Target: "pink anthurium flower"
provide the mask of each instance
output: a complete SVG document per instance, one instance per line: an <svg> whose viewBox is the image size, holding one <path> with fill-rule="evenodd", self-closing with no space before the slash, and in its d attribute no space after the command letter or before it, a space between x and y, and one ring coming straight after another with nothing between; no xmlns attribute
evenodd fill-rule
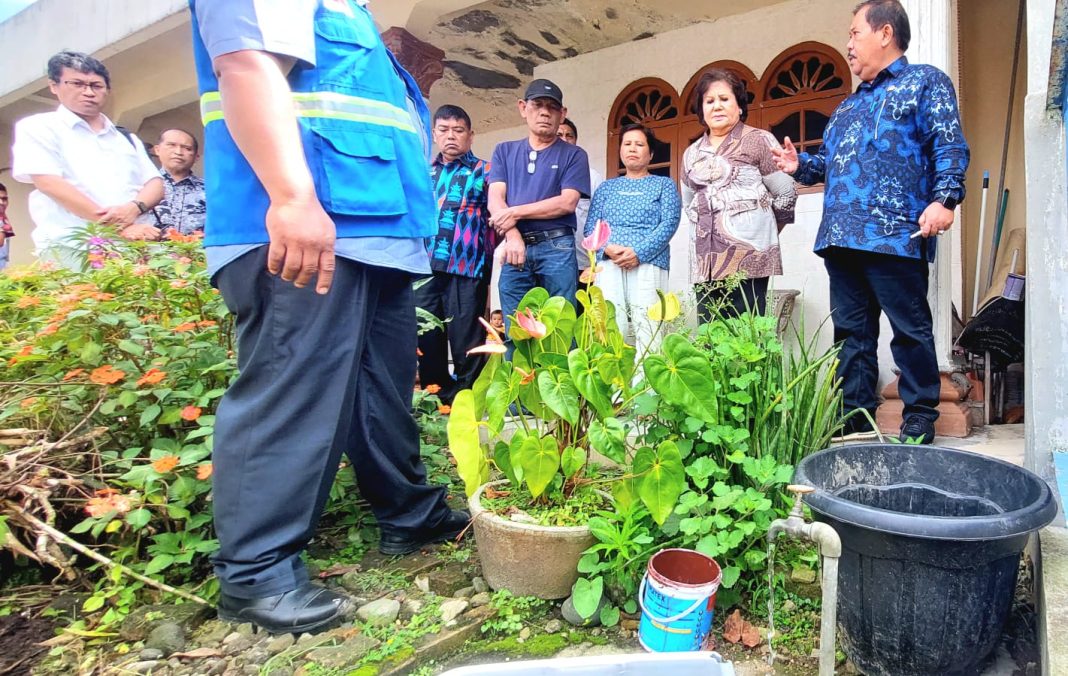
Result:
<svg viewBox="0 0 1068 676"><path fill-rule="evenodd" d="M525 331L533 338L537 339L544 338L547 333L547 329L544 323L539 321L528 307L525 311L516 314L516 320L520 327Z"/></svg>
<svg viewBox="0 0 1068 676"><path fill-rule="evenodd" d="M599 219L596 223L592 232L582 240L582 247L588 251L598 251L607 245L611 233L611 229L607 221Z"/></svg>
<svg viewBox="0 0 1068 676"><path fill-rule="evenodd" d="M470 349L467 353L468 355L477 354L503 354L507 352L507 349L503 343L495 342L487 342L486 344Z"/></svg>

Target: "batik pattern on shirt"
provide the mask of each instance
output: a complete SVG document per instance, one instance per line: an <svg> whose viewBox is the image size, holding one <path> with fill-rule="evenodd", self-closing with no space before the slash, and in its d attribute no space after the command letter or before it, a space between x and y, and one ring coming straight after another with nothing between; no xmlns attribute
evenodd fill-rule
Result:
<svg viewBox="0 0 1068 676"><path fill-rule="evenodd" d="M206 205L203 179L192 174L179 181L175 181L169 173L164 170L163 175L165 196L155 210L164 229L174 229L185 235L203 231L206 217Z"/></svg>
<svg viewBox="0 0 1068 676"><path fill-rule="evenodd" d="M486 180L491 164L469 152L452 162L444 163L440 154L432 164L431 175L438 207L438 234L425 240L432 270L466 277L479 278L483 273L489 248L487 241L488 214L488 184Z"/></svg>
<svg viewBox="0 0 1068 676"><path fill-rule="evenodd" d="M936 238L910 238L919 229L918 218L932 202L948 198L960 202L965 196L964 178L971 157L961 126L956 96L950 77L930 65L910 65L903 55L868 83L864 83L836 109L825 130L821 149L815 154L801 153L795 178L806 185L825 181L823 216L814 247L817 252L834 246L914 258L934 259Z"/></svg>

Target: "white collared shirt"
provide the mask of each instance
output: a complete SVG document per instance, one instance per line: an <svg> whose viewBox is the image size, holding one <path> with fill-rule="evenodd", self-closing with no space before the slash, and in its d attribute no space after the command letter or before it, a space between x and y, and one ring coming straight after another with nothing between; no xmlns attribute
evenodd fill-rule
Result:
<svg viewBox="0 0 1068 676"><path fill-rule="evenodd" d="M12 175L19 182L32 183L32 175L60 176L103 208L130 202L149 180L160 177L159 171L150 160L141 142L134 144L105 117L105 127L99 132L92 130L88 123L63 106L59 106L56 111L34 115L20 120L15 125ZM28 199L29 213L35 225L32 237L39 251L59 243L87 224L85 220L73 214L39 190L33 190ZM152 224L154 220L150 213L138 218L137 222Z"/></svg>

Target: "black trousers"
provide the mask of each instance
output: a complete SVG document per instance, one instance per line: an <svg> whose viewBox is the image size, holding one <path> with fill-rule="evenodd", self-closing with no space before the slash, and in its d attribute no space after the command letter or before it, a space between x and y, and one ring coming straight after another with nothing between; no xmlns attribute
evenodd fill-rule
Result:
<svg viewBox="0 0 1068 676"><path fill-rule="evenodd" d="M938 416L940 378L933 338L932 316L927 298L929 266L926 260L841 248L831 248L822 252L830 283L830 298L835 342L842 342L837 375L841 378L846 411L861 408L872 410L877 407L879 314L885 312L893 331L891 348L895 363L900 370L899 390L904 406L904 417L917 415L933 422Z"/></svg>
<svg viewBox="0 0 1068 676"><path fill-rule="evenodd" d="M422 386L437 384L442 388L439 396L443 402L450 403L457 392L471 387L485 364L485 359L480 355L467 355L468 350L484 343L486 331L478 321L478 317L484 316L488 292L488 279L464 277L443 272L435 272L431 278L414 291L415 305L431 313L439 319L448 320L444 330L436 329L419 336L418 345L422 355L419 359L419 379ZM448 358L450 346L455 374L450 374Z"/></svg>
<svg viewBox="0 0 1068 676"><path fill-rule="evenodd" d="M717 316L709 306L722 303L721 314L727 317L735 317L747 312L762 315L766 314L769 277L744 278L737 287L729 291L713 283L700 283L695 285L695 291L698 304L698 317L700 323L709 323Z"/></svg>
<svg viewBox="0 0 1068 676"><path fill-rule="evenodd" d="M448 514L442 488L428 486L420 456L417 426L410 412L416 365L416 326L410 274L338 258L332 289L323 297L311 285L301 290L266 272L266 245L227 264L215 278L229 309L237 318L239 376L223 396L217 412L213 456L214 519L220 545L213 561L223 592L241 598L258 598L290 591L308 579L299 556L313 534L343 453L347 454L355 468L360 494L370 502L381 529L404 532L435 525Z"/></svg>

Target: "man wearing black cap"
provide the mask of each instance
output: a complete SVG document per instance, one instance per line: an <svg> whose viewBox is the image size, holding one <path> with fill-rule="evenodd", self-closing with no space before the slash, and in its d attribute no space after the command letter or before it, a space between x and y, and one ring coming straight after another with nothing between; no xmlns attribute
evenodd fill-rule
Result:
<svg viewBox="0 0 1068 676"><path fill-rule="evenodd" d="M514 314L520 301L529 290L538 286L545 288L552 296L562 296L574 303L577 280L575 265L575 210L580 198L590 196L588 156L584 150L557 138L557 130L567 114L560 88L549 80L537 79L528 86L523 100L518 101L518 111L526 122L529 133L526 139L500 143L494 151L489 178L489 201L490 223L503 237L503 264L499 284L501 303L506 319Z"/></svg>

